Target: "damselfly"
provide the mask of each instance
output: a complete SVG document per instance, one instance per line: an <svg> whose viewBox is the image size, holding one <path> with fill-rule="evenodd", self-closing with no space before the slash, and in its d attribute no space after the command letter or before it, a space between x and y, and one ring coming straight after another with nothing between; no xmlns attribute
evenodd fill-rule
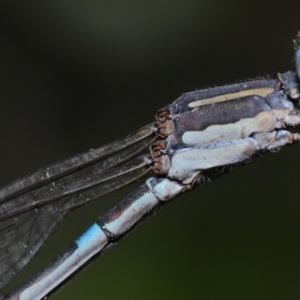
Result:
<svg viewBox="0 0 300 300"><path fill-rule="evenodd" d="M98 256L135 226L159 207L179 194L229 171L232 167L248 161L254 156L265 152L278 150L282 146L300 141L300 134L287 131L286 127L298 127L300 123L300 113L292 102L299 100L299 80L294 72L287 72L279 75L277 79L261 79L188 93L184 94L173 103L159 110L156 115L156 121L142 128L135 133L121 140L47 167L0 190L0 278L1 286L5 285L35 254L69 211L96 199L151 173L153 177L103 216L66 251L22 286L2 299L38 299L48 296L81 268L87 266L92 259Z"/></svg>

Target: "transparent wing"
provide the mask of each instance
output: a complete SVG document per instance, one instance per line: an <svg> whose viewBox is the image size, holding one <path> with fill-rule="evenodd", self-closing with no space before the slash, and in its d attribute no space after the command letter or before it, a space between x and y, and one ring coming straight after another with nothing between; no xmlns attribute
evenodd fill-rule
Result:
<svg viewBox="0 0 300 300"><path fill-rule="evenodd" d="M155 131L154 124L150 124L138 130L136 133L130 135L125 138L106 145L75 156L65 160L41 169L36 172L0 189L0 204L9 199L30 190L74 172L79 169L94 163L102 159L102 164L98 164L103 170L113 166L119 164L133 156L139 151L144 143L146 138L152 135ZM132 149L127 148L133 145ZM139 144L140 141L142 145Z"/></svg>
<svg viewBox="0 0 300 300"><path fill-rule="evenodd" d="M59 224L70 210L85 204L134 181L143 176L150 171L148 155L142 155L133 159L140 153L155 139L151 125L130 136L113 144L97 149L97 153L102 153L95 159L91 159L87 162L89 155L84 154L67 160L67 166L62 162L40 170L33 174L1 190L3 197L0 203L0 287L7 283L16 273L20 271L35 254L53 231L57 228ZM43 183L38 182L38 174L45 174L52 170L50 182L43 177ZM72 167L70 161L76 161L76 167ZM58 168L64 173L58 173ZM27 193L23 194L26 189Z"/></svg>

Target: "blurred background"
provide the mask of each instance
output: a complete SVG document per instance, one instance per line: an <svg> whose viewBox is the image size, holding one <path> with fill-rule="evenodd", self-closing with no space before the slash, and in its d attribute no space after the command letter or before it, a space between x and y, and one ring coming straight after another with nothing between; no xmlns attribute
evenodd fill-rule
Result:
<svg viewBox="0 0 300 300"><path fill-rule="evenodd" d="M292 40L299 29L299 1L237 1L233 0L137 1L60 1L1 1L0 11L0 186L5 185L42 167L120 138L153 121L156 110L173 101L184 92L242 81L251 78L268 75L275 77L276 73L294 69ZM300 246L299 145L253 160L251 164L235 169L231 173L180 197L166 206L142 224L50 299L290 299L300 299ZM16 286L33 274L64 249L100 215L112 207L142 182L140 182L101 199L70 214L41 251L0 293L4 293Z"/></svg>

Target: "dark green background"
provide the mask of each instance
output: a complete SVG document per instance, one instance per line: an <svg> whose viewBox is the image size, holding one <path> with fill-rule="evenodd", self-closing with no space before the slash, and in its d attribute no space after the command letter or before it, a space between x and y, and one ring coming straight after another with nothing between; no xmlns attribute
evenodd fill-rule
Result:
<svg viewBox="0 0 300 300"><path fill-rule="evenodd" d="M54 1L1 1L0 11L0 184L4 185L43 166L122 137L154 119L155 111L179 97L183 92L235 82L255 77L293 69L292 39L300 26L300 1L227 1L215 0L191 1L74 1L58 0ZM299 187L300 147L296 145L277 153L264 156L243 167L235 169L232 173L178 198L147 220L55 295L53 299L300 299L300 202ZM99 216L133 190L131 186L72 213L34 259L3 291L8 291L27 278L64 249Z"/></svg>

